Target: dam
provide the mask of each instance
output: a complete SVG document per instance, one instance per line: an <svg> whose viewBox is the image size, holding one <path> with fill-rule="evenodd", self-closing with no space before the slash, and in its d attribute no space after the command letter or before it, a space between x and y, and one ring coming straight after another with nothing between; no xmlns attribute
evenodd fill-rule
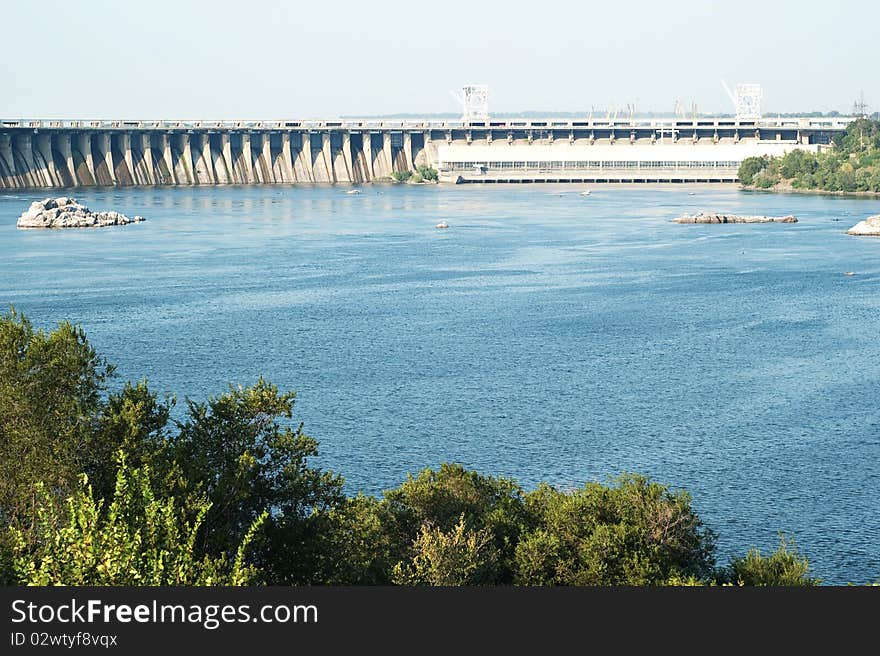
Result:
<svg viewBox="0 0 880 656"><path fill-rule="evenodd" d="M294 184L335 183L356 184L390 180L393 173L429 166L438 169L441 183L606 182L736 182L739 164L749 156L781 155L795 148L816 152L830 145L854 118L845 117L773 118L698 117L663 118L426 120L362 119L249 121L139 120L55 120L33 119L0 120L0 189L109 186Z"/></svg>

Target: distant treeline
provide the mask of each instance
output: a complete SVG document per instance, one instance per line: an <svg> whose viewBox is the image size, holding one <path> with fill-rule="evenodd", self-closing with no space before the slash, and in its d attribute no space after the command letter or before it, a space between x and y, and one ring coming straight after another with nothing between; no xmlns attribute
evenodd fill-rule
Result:
<svg viewBox="0 0 880 656"><path fill-rule="evenodd" d="M689 495L633 474L567 491L543 484L528 492L511 479L490 477L451 463L422 471L379 497L344 494L342 476L310 465L318 446L293 419L294 396L262 380L250 387L236 387L205 402L186 400L181 420L172 419L173 398L160 399L144 382L108 389L115 369L93 349L81 329L65 322L49 332L35 329L25 317L13 310L0 317L0 573L3 584L78 585L397 584L404 585L816 585L806 559L784 541L769 556L753 550L719 567L716 563L715 536L695 514Z"/></svg>
<svg viewBox="0 0 880 656"><path fill-rule="evenodd" d="M828 151L814 154L795 149L780 157L752 157L745 159L739 169L739 177L743 185L764 189L782 189L787 188L836 192L880 192L880 120L860 119L851 123L843 134L835 140L834 147Z"/></svg>

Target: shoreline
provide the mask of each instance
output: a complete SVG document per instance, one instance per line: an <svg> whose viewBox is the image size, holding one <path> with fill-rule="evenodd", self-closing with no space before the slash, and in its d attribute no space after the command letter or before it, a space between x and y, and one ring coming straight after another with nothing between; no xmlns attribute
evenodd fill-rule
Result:
<svg viewBox="0 0 880 656"><path fill-rule="evenodd" d="M461 188L462 186L482 188L487 186L510 187L534 187L567 186L575 187L590 183L593 188L627 188L638 189L662 187L667 188L684 188L699 187L708 189L722 187L736 187L738 191L773 194L787 194L820 195L880 200L880 192L860 191L834 191L785 187L758 188L733 182L695 183L667 182L648 182L644 183L614 182L585 183L564 181L500 182L469 181L465 183L457 184L445 181L425 181L421 182L397 181L392 178L384 178L363 182L325 182L253 184L171 185L132 185L128 186L106 185L96 185L72 187L25 187L0 189L0 195L51 191L55 193L69 191L83 192L96 191L103 192L112 191L116 192L141 189L159 190L190 189L269 188L362 188L374 185L380 187L403 185L416 187L427 186L434 186L442 188Z"/></svg>
<svg viewBox="0 0 880 656"><path fill-rule="evenodd" d="M277 189L306 188L343 189L399 186L453 188L519 187L526 188L568 187L575 188L587 186L592 189L624 189L629 188L635 190L650 188L679 189L688 189L699 188L708 190L722 188L743 188L735 182L684 182L656 181L635 183L622 181L585 182L580 181L556 180L524 182L469 181L457 184L445 181L425 181L421 182L397 181L391 178L362 182L304 182L253 183L247 184L239 183L200 185L101 185L77 186L0 188L0 195L20 193L79 193L95 191L104 192L125 192L129 190L174 190L252 188Z"/></svg>
<svg viewBox="0 0 880 656"><path fill-rule="evenodd" d="M880 192L862 191L835 191L816 189L801 189L788 186L784 187L775 186L770 188L758 188L752 185L740 185L739 189L743 191L763 193L775 193L780 194L789 193L796 194L817 195L836 196L873 199L880 199Z"/></svg>

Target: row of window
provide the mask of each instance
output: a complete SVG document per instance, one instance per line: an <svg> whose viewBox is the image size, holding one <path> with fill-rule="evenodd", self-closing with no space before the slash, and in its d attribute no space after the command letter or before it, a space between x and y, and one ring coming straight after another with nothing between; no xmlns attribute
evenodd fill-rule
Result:
<svg viewBox="0 0 880 656"><path fill-rule="evenodd" d="M466 161L464 162L446 162L443 168L449 168L453 170L471 170L478 168L491 170L514 169L532 170L537 169L615 169L692 168L711 168L738 169L740 161L523 161L501 162L480 162Z"/></svg>

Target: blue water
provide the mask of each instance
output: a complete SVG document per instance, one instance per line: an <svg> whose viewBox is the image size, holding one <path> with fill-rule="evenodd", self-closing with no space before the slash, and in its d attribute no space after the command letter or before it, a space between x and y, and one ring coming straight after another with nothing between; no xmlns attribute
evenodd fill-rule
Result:
<svg viewBox="0 0 880 656"><path fill-rule="evenodd" d="M580 186L441 187L375 186L349 196L341 188L197 188L75 191L91 207L145 215L145 224L96 230L18 231L16 217L45 192L0 193L0 304L13 304L45 328L65 318L82 324L96 347L118 365L120 379L148 378L154 390L203 399L232 383L251 384L261 375L297 393L297 415L320 444L319 464L344 473L349 489L376 493L400 483L407 473L448 460L533 486L540 480L567 487L633 470L691 492L704 521L719 534L720 561L754 546L775 549L778 530L790 534L828 583L880 580L880 239L848 237L843 230L880 208L880 201L810 196L749 194L729 187L594 187L591 197L580 197ZM798 215L798 225L675 225L668 221L681 212L701 210ZM450 230L433 228L443 218Z"/></svg>

